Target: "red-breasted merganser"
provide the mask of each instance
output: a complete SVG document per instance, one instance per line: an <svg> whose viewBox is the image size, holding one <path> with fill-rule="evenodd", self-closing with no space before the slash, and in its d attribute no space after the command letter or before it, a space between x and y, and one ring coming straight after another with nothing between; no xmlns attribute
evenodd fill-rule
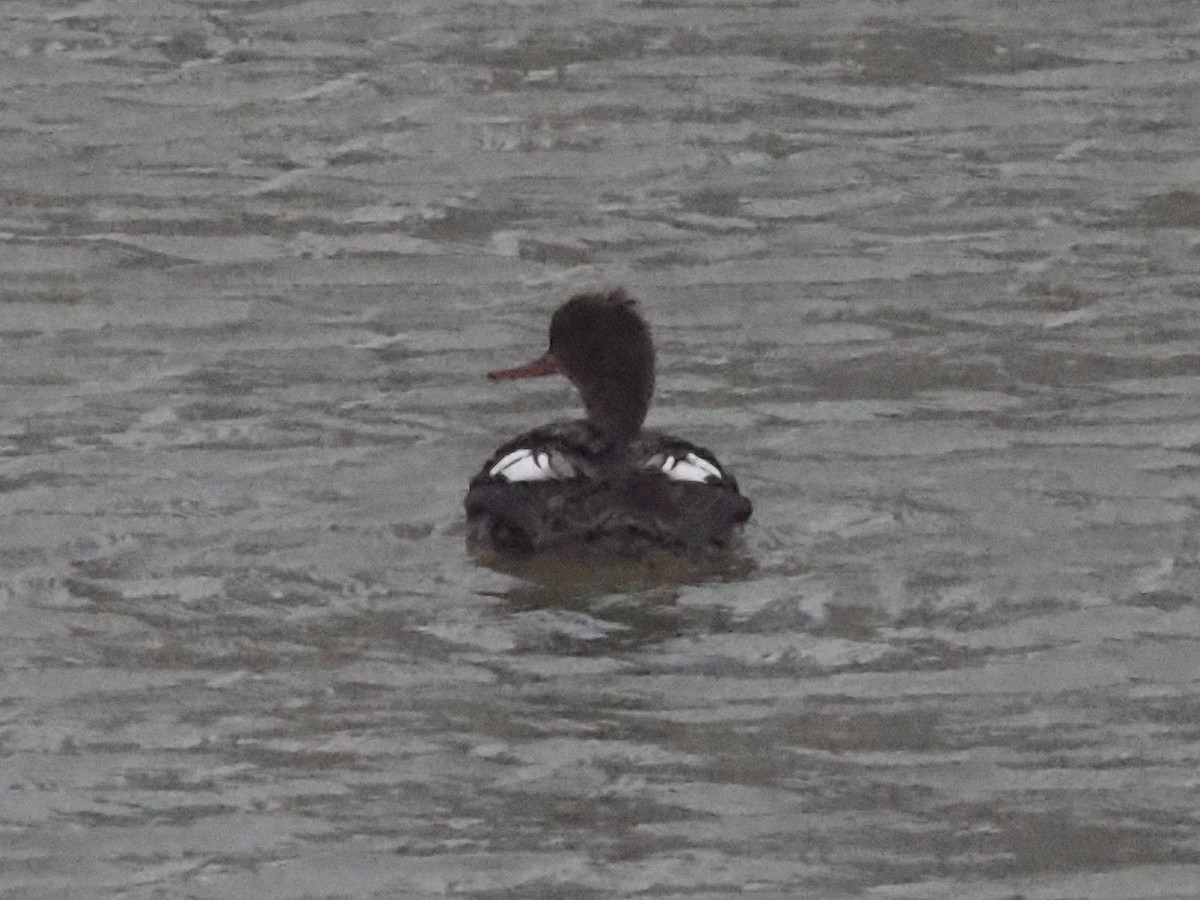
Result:
<svg viewBox="0 0 1200 900"><path fill-rule="evenodd" d="M548 353L522 367L488 373L491 380L512 379L562 373L581 393L586 419L551 423L516 437L499 448L471 481L465 500L469 546L513 555L580 548L627 554L657 548L692 556L725 546L753 509L749 500L741 495L735 479L706 448L642 427L654 389L654 349L650 332L632 300L621 290L574 295L552 315Z"/></svg>

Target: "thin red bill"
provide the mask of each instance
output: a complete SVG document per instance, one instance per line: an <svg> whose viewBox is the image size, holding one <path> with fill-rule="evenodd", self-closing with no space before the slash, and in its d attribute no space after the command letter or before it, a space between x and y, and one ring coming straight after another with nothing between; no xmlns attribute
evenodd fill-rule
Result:
<svg viewBox="0 0 1200 900"><path fill-rule="evenodd" d="M551 352L525 365L505 370L489 372L487 376L490 380L510 379L545 376L559 372L557 361Z"/></svg>

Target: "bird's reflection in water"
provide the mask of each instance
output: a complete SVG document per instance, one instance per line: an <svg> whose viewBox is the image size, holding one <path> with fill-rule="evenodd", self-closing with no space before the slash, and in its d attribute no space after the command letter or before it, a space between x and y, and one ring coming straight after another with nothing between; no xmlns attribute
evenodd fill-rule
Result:
<svg viewBox="0 0 1200 900"><path fill-rule="evenodd" d="M700 585L739 582L751 577L756 570L755 562L738 547L733 547L699 562L666 552L643 553L634 558L608 554L536 555L520 558L485 552L476 555L477 564L518 579L508 590L488 592L515 614L541 610L574 612L621 627L585 644L588 655L649 644L691 633L723 631L730 627L728 614L718 606L695 607L676 603L686 589Z"/></svg>

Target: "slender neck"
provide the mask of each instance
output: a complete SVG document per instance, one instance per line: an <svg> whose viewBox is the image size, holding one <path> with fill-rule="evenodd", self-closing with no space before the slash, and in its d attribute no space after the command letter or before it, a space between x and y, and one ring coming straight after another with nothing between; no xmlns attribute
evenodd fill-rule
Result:
<svg viewBox="0 0 1200 900"><path fill-rule="evenodd" d="M648 411L653 390L653 377L652 372L648 379L625 378L604 380L589 384L576 384L582 397L588 419L616 446L629 444L639 434Z"/></svg>

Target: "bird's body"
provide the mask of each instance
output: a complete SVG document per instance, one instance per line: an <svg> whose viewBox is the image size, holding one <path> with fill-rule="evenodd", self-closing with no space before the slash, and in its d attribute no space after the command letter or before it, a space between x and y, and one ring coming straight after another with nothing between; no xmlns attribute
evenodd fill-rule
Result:
<svg viewBox="0 0 1200 900"><path fill-rule="evenodd" d="M649 330L623 291L576 295L556 312L551 325L550 352L527 366L491 374L492 378L522 378L560 371L576 385L584 400L588 418L547 424L508 441L495 452L471 482L465 501L470 546L510 554L583 550L629 554L653 548L694 556L724 547L751 513L751 503L740 494L735 478L703 447L641 427L654 389L654 353Z"/></svg>

